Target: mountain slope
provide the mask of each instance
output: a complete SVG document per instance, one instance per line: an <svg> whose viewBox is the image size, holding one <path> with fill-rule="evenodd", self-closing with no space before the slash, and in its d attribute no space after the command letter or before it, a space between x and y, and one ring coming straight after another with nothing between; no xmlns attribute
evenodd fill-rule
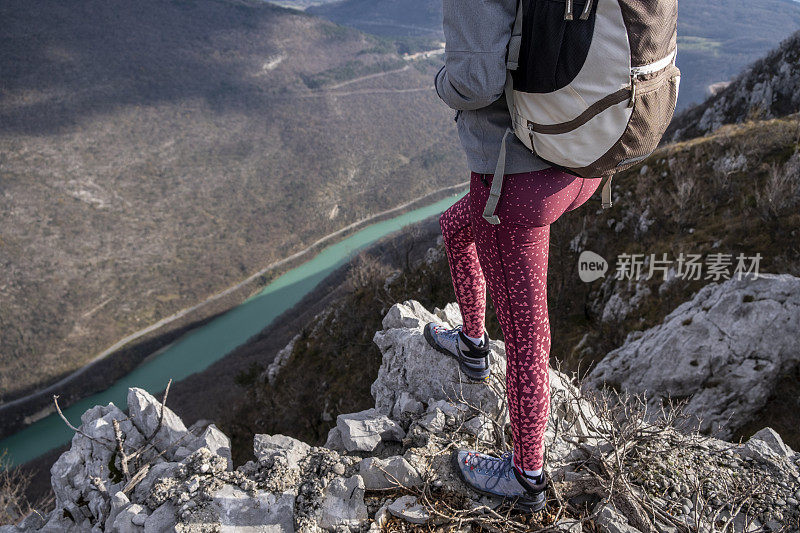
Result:
<svg viewBox="0 0 800 533"><path fill-rule="evenodd" d="M363 31L380 35L399 36L427 36L443 38L442 27L442 6L440 1L422 0L342 0L309 7L307 12L335 22L357 28Z"/></svg>
<svg viewBox="0 0 800 533"><path fill-rule="evenodd" d="M676 116L664 137L674 140L683 140L711 133L724 124L740 123L752 119L766 119L785 116L800 111L800 32L796 32L768 54L751 65L716 95Z"/></svg>
<svg viewBox="0 0 800 533"><path fill-rule="evenodd" d="M679 4L679 43L678 64L683 73L679 109L704 99L709 85L728 80L739 73L744 66L760 57L785 37L800 27L800 3L786 0L682 0ZM381 35L401 36L412 35L430 35L443 39L441 2L434 0L343 0L309 8L306 11L336 22Z"/></svg>
<svg viewBox="0 0 800 533"><path fill-rule="evenodd" d="M53 0L12 0L0 4L0 227L0 393L5 400L36 388L76 368L116 340L203 299L349 223L447 185L463 181L465 169L449 111L437 98L430 82L437 66L424 62L405 63L387 42L304 14L253 1L227 0L91 0L69 5Z"/></svg>

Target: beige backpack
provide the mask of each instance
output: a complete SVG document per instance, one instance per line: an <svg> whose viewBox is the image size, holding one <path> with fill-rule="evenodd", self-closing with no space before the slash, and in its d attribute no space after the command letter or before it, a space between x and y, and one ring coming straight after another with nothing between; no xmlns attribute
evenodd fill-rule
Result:
<svg viewBox="0 0 800 533"><path fill-rule="evenodd" d="M573 174L585 178L602 177L602 207L611 207L611 178L615 173L626 169L648 157L657 146L673 115L679 91L680 71L675 65L677 46L677 0L518 0L518 10L508 49L505 94L513 124L504 136L484 217L492 224L500 223L494 212L500 195L505 165L505 140L511 130L529 148L544 160Z"/></svg>

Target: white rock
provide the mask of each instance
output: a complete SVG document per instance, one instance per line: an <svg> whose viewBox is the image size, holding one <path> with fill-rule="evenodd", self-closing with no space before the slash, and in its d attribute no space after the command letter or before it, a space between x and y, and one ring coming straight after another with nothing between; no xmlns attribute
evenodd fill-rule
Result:
<svg viewBox="0 0 800 533"><path fill-rule="evenodd" d="M390 308L383 320L382 323L384 329L402 328L421 329L429 322L438 322L437 317L428 311L418 302L414 300L410 300L400 304L396 304Z"/></svg>
<svg viewBox="0 0 800 533"><path fill-rule="evenodd" d="M410 488L415 487L421 484L422 480L418 472L410 465L406 459L401 456L395 456L384 460L373 457L366 458L361 461L359 465L359 473L363 479L366 490L378 490L402 487Z"/></svg>
<svg viewBox="0 0 800 533"><path fill-rule="evenodd" d="M431 398L429 401L427 411L432 412L437 409L441 411L444 415L453 417L458 420L469 410L467 406L459 402L453 402L445 400Z"/></svg>
<svg viewBox="0 0 800 533"><path fill-rule="evenodd" d="M89 438L77 433L73 436L71 448L61 455L51 468L51 483L56 499L54 513L63 515L65 511L77 521L76 526L80 529L92 529L85 513L87 509L94 520L106 519L110 512L110 505L105 495L100 493L89 480L97 477L103 484L107 493L114 494L121 489L124 483L119 472L110 472L109 464L119 470L120 464L113 451L115 440L113 421L117 420L129 449L136 449L144 443L144 438L122 411L111 403L106 406L96 406L86 411L81 418L81 429ZM153 454L148 452L143 459L153 459ZM109 443L101 446L96 441ZM82 511L79 502L86 505Z"/></svg>
<svg viewBox="0 0 800 533"><path fill-rule="evenodd" d="M340 429L336 425L330 429L324 446L326 448L337 451L342 452L346 451L342 438Z"/></svg>
<svg viewBox="0 0 800 533"><path fill-rule="evenodd" d="M51 513L47 522L42 529L39 530L38 533L81 533L86 530L73 521L64 516L62 509L56 509Z"/></svg>
<svg viewBox="0 0 800 533"><path fill-rule="evenodd" d="M361 412L339 415L337 419L337 428L339 429L344 447L349 451L373 451L382 440L393 441L400 441L405 437L405 433L401 426L373 408Z"/></svg>
<svg viewBox="0 0 800 533"><path fill-rule="evenodd" d="M562 519L556 524L556 528L558 531L562 531L570 533L582 533L582 526L580 521L574 520Z"/></svg>
<svg viewBox="0 0 800 533"><path fill-rule="evenodd" d="M402 391L392 410L392 416L395 420L399 420L405 417L413 416L422 413L424 407L422 403L414 399L411 395L404 391Z"/></svg>
<svg viewBox="0 0 800 533"><path fill-rule="evenodd" d="M269 365L265 372L266 378L270 385L274 385L275 382L280 371L286 364L291 357L295 344L300 337L297 333L285 347L278 352L273 360Z"/></svg>
<svg viewBox="0 0 800 533"><path fill-rule="evenodd" d="M138 501L145 501L156 481L159 479L172 476L180 466L180 463L174 462L164 462L152 466L142 481L138 483L134 490L135 498Z"/></svg>
<svg viewBox="0 0 800 533"><path fill-rule="evenodd" d="M173 461L178 462L182 461L197 450L193 445L189 446L178 446L175 450L172 456Z"/></svg>
<svg viewBox="0 0 800 533"><path fill-rule="evenodd" d="M105 523L110 525L113 524L116 517L119 513L131 503L129 498L122 491L118 491L111 496L110 511L105 521Z"/></svg>
<svg viewBox="0 0 800 533"><path fill-rule="evenodd" d="M415 524L424 524L431 520L430 515L414 496L407 495L399 498L390 504L388 508L389 512L393 515Z"/></svg>
<svg viewBox="0 0 800 533"><path fill-rule="evenodd" d="M119 512L111 528L112 533L143 533L144 529L142 525L138 524L134 524L133 520L140 521L135 517L140 516L146 519L147 515L144 507L138 504L131 504ZM140 524L144 523L143 519Z"/></svg>
<svg viewBox="0 0 800 533"><path fill-rule="evenodd" d="M770 397L780 376L800 364L800 353L797 349L797 339L800 335L800 279L789 275L760 274L757 279L732 279L720 284L713 283L700 290L693 299L680 305L664 319L663 323L646 331L638 338L629 338L624 345L608 354L591 372L585 382L586 387L600 387L603 383L631 393L647 393L651 409L658 412L663 398L674 397L689 398L686 413L695 416L695 423L702 430L720 438L729 438L734 430L748 422Z"/></svg>
<svg viewBox="0 0 800 533"><path fill-rule="evenodd" d="M204 447L208 449L213 453L226 459L228 465L227 469L231 470L233 465L230 439L213 424L210 424L196 441L197 449Z"/></svg>
<svg viewBox="0 0 800 533"><path fill-rule="evenodd" d="M361 476L357 475L346 479L342 478L335 478L327 487L320 512L319 525L323 528L330 529L340 525L358 527L368 519L368 512L364 500L365 485Z"/></svg>
<svg viewBox="0 0 800 533"><path fill-rule="evenodd" d="M141 388L130 388L127 399L131 420L143 435L149 437L157 430L162 408L160 401ZM168 450L165 455L167 459L173 458L173 454L179 445L188 445L193 438L180 418L168 407L164 407L162 424L152 442L159 451Z"/></svg>
<svg viewBox="0 0 800 533"><path fill-rule="evenodd" d="M374 521L372 525L377 525L379 531L385 526L389 519L391 515L388 510L389 502L385 502L379 509L376 513L374 517Z"/></svg>
<svg viewBox="0 0 800 533"><path fill-rule="evenodd" d="M596 519L596 523L599 527L601 532L606 533L639 533L639 530L629 525L625 517L621 514L610 504L601 504L603 505Z"/></svg>
<svg viewBox="0 0 800 533"><path fill-rule="evenodd" d="M383 359L378 376L371 389L378 411L387 415L392 415L394 406L403 392L418 402L428 402L431 398L435 400L450 400L463 397L470 404L480 406L491 414L502 412L502 400L484 383L472 383L464 381L456 360L443 355L428 345L422 334L422 327L429 321L441 322L414 300L391 307L384 320L384 329L375 334L374 341L382 352ZM492 371L497 376L505 374L505 353L504 344L492 341L490 347L493 353L490 359Z"/></svg>
<svg viewBox="0 0 800 533"><path fill-rule="evenodd" d="M226 485L213 494L213 498L211 504L214 511L216 524L207 524L211 526L217 525L222 533L233 533L240 531L274 533L294 532L294 512L295 496L290 492L286 492L275 494L262 491L258 491L253 495L248 494L237 487Z"/></svg>
<svg viewBox="0 0 800 533"><path fill-rule="evenodd" d="M144 533L171 533L175 531L177 522L176 509L171 503L167 502L158 507L144 522Z"/></svg>
<svg viewBox="0 0 800 533"><path fill-rule="evenodd" d="M479 415L468 420L462 425L462 429L463 429L470 434L485 442L490 442L494 440L494 425L491 420L490 420L483 415Z"/></svg>
<svg viewBox="0 0 800 533"><path fill-rule="evenodd" d="M744 457L751 457L760 461L770 463L779 462L785 458L790 458L794 456L794 451L783 442L779 434L769 427L765 427L760 430L750 437L748 441L734 450L740 455Z"/></svg>
<svg viewBox="0 0 800 533"><path fill-rule="evenodd" d="M463 321L459 305L457 303L451 302L446 305L444 309L434 308L434 314L439 320L452 328L463 323Z"/></svg>
<svg viewBox="0 0 800 533"><path fill-rule="evenodd" d="M611 295L605 305L601 319L602 322L612 322L621 321L625 319L643 303L647 297L651 296L651 291L643 280L635 283L629 280L626 284L617 287L617 292Z"/></svg>
<svg viewBox="0 0 800 533"><path fill-rule="evenodd" d="M310 447L308 444L293 438L279 434L273 435L257 434L254 438L254 451L256 458L260 460L277 455L284 455L289 465L294 466L307 456L310 451Z"/></svg>
<svg viewBox="0 0 800 533"><path fill-rule="evenodd" d="M432 411L426 413L419 421L419 425L432 433L440 433L444 430L446 421L444 413L437 408Z"/></svg>
<svg viewBox="0 0 800 533"><path fill-rule="evenodd" d="M768 445L772 451L780 457L792 457L795 453L789 446L785 444L780 435L776 431L769 427L765 427L760 430L751 436L750 440L758 440L762 441Z"/></svg>

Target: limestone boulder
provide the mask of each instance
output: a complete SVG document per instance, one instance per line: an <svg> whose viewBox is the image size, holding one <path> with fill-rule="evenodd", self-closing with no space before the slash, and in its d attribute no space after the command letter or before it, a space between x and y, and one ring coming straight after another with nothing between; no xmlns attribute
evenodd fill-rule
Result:
<svg viewBox="0 0 800 533"><path fill-rule="evenodd" d="M371 408L357 413L344 414L337 417L337 428L341 437L344 448L348 451L373 451L382 440L393 441L400 441L405 436L405 432L400 425L375 409Z"/></svg>
<svg viewBox="0 0 800 533"><path fill-rule="evenodd" d="M411 466L406 459L401 456L395 456L384 460L374 457L369 457L362 460L359 465L359 474L363 479L366 490L381 490L401 487L412 488L420 485L423 481L415 468Z"/></svg>
<svg viewBox="0 0 800 533"><path fill-rule="evenodd" d="M260 491L250 494L233 485L226 485L214 493L212 503L214 511L214 524L220 531L242 531L270 533L285 533L294 532L294 515L295 495L289 492L275 493Z"/></svg>
<svg viewBox="0 0 800 533"><path fill-rule="evenodd" d="M454 326L429 312L414 300L394 305L388 312L383 322L383 330L376 333L373 340L384 355L377 380L372 384L371 391L376 403L376 410L388 416L396 415L395 406L402 397L407 402L409 398L421 403L427 403L431 400L451 400L463 398L470 404L480 406L489 413L500 415L503 411L503 401L487 383L473 383L465 381L454 358L448 357L429 346L423 335L423 327L430 321ZM502 343L493 341L489 344L492 350L491 365L493 374L499 377L505 375L505 349Z"/></svg>
<svg viewBox="0 0 800 533"><path fill-rule="evenodd" d="M800 278L789 275L760 274L757 279L745 278L710 284L699 291L691 300L680 305L664 319L663 323L637 335L629 335L624 345L612 351L591 371L584 384L587 388L600 388L604 385L638 394L645 392L655 413L666 398L688 399L687 413L694 416L695 425L702 431L720 438L729 438L736 429L751 420L753 416L768 400L780 376L793 370L800 362L797 340L800 336Z"/></svg>
<svg viewBox="0 0 800 533"><path fill-rule="evenodd" d="M368 512L364 500L365 485L361 476L357 475L347 478L335 478L328 486L323 501L318 523L321 528L332 529L338 526L344 526L357 528L368 520Z"/></svg>
<svg viewBox="0 0 800 533"><path fill-rule="evenodd" d="M182 420L168 407L163 407L163 417L161 402L145 390L138 388L130 388L128 393L127 402L132 422L141 433L147 437L153 436L152 443L159 452L166 451L164 455L168 459L172 459L178 447L190 445L193 438L192 434L188 431Z"/></svg>

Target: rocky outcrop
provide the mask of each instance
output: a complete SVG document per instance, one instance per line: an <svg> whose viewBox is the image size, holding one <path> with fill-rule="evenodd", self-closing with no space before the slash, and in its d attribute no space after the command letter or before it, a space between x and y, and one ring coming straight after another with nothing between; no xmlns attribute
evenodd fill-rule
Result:
<svg viewBox="0 0 800 533"><path fill-rule="evenodd" d="M687 437L666 427L641 425L642 434L619 432L618 421L574 386L566 375L550 370L551 406L546 434L547 466L554 483L549 494L551 509L561 505L557 524L552 521L556 513L536 515L523 524L504 501L476 493L461 482L451 463L451 450L465 446L499 454L509 449L507 419L503 406L504 362L503 343L493 343L492 377L488 383L463 383L454 361L429 348L423 339L422 326L432 318L452 326L457 314L453 305L431 314L415 301L393 306L375 339L383 354L383 363L373 389L375 408L339 417L325 447L312 446L283 435L257 435L254 440L254 459L232 470L226 438L214 426L186 428L177 416L144 391L131 388L131 417L112 405L87 410L70 449L61 456L51 471L57 508L43 520L32 514L17 526L0 527L2 533L25 531L72 532L260 531L264 532L377 531L395 521L407 522L402 528L444 526L451 531L472 531L472 523L503 531L512 520L517 527L552 527L559 531L581 531L583 522L594 521L602 531L675 531L675 525L716 510L723 519L744 521L749 515L756 525L796 524L800 516L794 491L800 482L799 456L767 427L741 447L711 438ZM723 480L740 476L770 488L766 495L754 495L755 505L747 515L725 491ZM652 523L636 498L658 503L661 509ZM628 494L608 487L620 485L619 475L630 472ZM706 499L691 500L694 489Z"/></svg>
<svg viewBox="0 0 800 533"><path fill-rule="evenodd" d="M273 385L277 376L283 367L291 357L295 344L300 337L299 334L294 336L287 345L277 353L272 362L270 363L262 376L262 381L266 381L271 385Z"/></svg>
<svg viewBox="0 0 800 533"><path fill-rule="evenodd" d="M684 140L712 133L725 124L739 123L752 119L767 119L785 116L800 111L800 93L797 89L800 85L800 31L782 42L779 46L764 58L757 61L731 82L719 90L708 100L676 116L665 135L665 139Z"/></svg>
<svg viewBox="0 0 800 533"><path fill-rule="evenodd" d="M638 331L629 334L624 345L607 354L583 381L585 386L598 388L604 385L633 393L647 393L650 407L657 412L666 398L687 400L686 414L692 415L700 431L728 439L735 430L751 420L753 415L766 403L780 377L800 364L797 340L800 336L800 279L789 275L760 274L757 279L743 278L707 285L690 300L679 306L664 319L663 323L644 332Z"/></svg>
<svg viewBox="0 0 800 533"><path fill-rule="evenodd" d="M445 357L418 357L422 353L433 353L422 335L409 335L408 331L420 331L431 320L455 325L461 321L457 306L453 305L431 313L415 300L403 305L395 305L387 313L382 323L384 330L376 333L374 340L383 354L383 363L380 368L378 378L371 387L371 392L376 401L376 409L381 413L401 419L403 411L409 409L409 402L428 403L432 400L459 398L463 403L478 406L491 415L503 413L503 401L493 389L465 382L453 360ZM503 343L491 341L493 357L492 364L495 372L505 373L505 352Z"/></svg>

